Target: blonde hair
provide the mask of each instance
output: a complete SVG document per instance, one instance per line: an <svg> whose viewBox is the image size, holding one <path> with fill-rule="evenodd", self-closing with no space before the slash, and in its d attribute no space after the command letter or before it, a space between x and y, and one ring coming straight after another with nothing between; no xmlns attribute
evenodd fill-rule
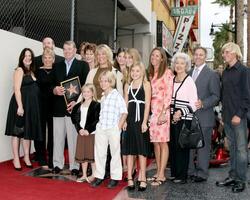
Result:
<svg viewBox="0 0 250 200"><path fill-rule="evenodd" d="M133 66L136 62L137 63L141 62L141 58L140 54L138 50L134 48L129 48L131 49L128 49L125 53L131 56L133 60Z"/></svg>
<svg viewBox="0 0 250 200"><path fill-rule="evenodd" d="M96 89L94 85L95 84L87 83L86 84L82 86L81 90L83 93L84 88L86 88L90 89L93 94L93 100L97 101L97 94ZM84 97L82 101L83 103L84 99Z"/></svg>
<svg viewBox="0 0 250 200"><path fill-rule="evenodd" d="M108 63L108 67L112 67L113 65L113 53L109 46L108 46L105 44L101 44L97 46L96 49L96 55L97 57L98 52L103 51L104 51L107 57ZM99 65L98 60L97 61L97 65Z"/></svg>
<svg viewBox="0 0 250 200"><path fill-rule="evenodd" d="M102 77L106 77L108 80L108 81L113 89L114 87L115 89L116 83L116 78L113 72L109 71L110 70L106 70L104 71L100 74L98 79L100 83Z"/></svg>
<svg viewBox="0 0 250 200"><path fill-rule="evenodd" d="M127 81L129 85L132 81L133 81L131 75L132 68L137 67L139 67L142 73L142 80L143 82L147 82L148 81L147 79L145 65L141 62L136 62L138 63L134 63L129 69L129 72L130 76L128 77L128 81Z"/></svg>
<svg viewBox="0 0 250 200"><path fill-rule="evenodd" d="M45 48L44 49L42 56L42 60L43 60L45 55L49 55L50 56L54 59L55 59L55 54L53 50L47 47Z"/></svg>
<svg viewBox="0 0 250 200"><path fill-rule="evenodd" d="M235 53L238 60L241 60L242 59L242 55L239 45L232 42L227 42L229 43L224 44L222 48L222 54L226 49L228 50L232 53Z"/></svg>

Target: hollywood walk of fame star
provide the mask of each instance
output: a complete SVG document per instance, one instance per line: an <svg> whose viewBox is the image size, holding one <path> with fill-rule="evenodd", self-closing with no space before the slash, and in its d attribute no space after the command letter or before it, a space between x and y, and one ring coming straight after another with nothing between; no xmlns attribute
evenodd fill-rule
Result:
<svg viewBox="0 0 250 200"><path fill-rule="evenodd" d="M68 88L67 89L67 90L69 93L70 98L73 94L78 94L77 87L77 86L70 83L70 87Z"/></svg>

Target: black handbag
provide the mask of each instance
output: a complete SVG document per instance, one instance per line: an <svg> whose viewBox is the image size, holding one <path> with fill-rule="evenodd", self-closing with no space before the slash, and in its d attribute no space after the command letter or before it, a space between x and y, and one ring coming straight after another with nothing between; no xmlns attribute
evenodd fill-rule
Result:
<svg viewBox="0 0 250 200"><path fill-rule="evenodd" d="M193 112L193 116L190 128L187 127L186 122L188 120L184 120L179 136L179 140L178 141L181 148L194 149L198 149L203 148L205 144L203 135L202 130L200 126L199 121L196 115Z"/></svg>
<svg viewBox="0 0 250 200"><path fill-rule="evenodd" d="M24 133L24 117L22 116L18 116L17 114L16 121L16 122L13 129L14 135L18 137L23 137Z"/></svg>

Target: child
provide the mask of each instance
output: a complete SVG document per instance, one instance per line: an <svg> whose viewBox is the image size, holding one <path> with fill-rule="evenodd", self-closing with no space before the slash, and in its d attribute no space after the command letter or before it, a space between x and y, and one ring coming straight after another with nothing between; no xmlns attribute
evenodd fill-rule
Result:
<svg viewBox="0 0 250 200"><path fill-rule="evenodd" d="M90 183L94 180L93 174L95 170L94 153L94 134L96 127L96 125L99 119L100 107L100 103L96 102L96 93L95 88L93 84L85 84L82 88L83 101L75 105L72 112L71 116L72 122L75 126L78 133L76 151L75 158L77 162L81 163L82 167L82 176L75 181L80 182L84 182L86 181ZM91 163L92 171L92 176L87 177L87 169L88 163Z"/></svg>
<svg viewBox="0 0 250 200"><path fill-rule="evenodd" d="M116 81L115 77L113 73L109 71L105 71L100 74L99 78L100 86L103 91L103 95L101 99L101 109L100 114L99 121L96 127L95 142L95 154L96 168L95 175L96 179L92 184L93 187L97 187L103 182L105 171L105 167L107 155L107 149L110 144L110 150L112 158L110 165L110 171L111 179L108 185L108 188L113 188L118 184L118 180L122 180L122 169L120 153L120 136L122 127L126 119L127 114L127 110L125 102L122 96L118 92L115 88Z"/></svg>
<svg viewBox="0 0 250 200"><path fill-rule="evenodd" d="M149 156L150 148L150 139L147 124L150 110L151 90L150 84L147 80L145 74L145 66L141 63L135 63L130 69L130 76L128 82L125 86L125 100L128 106L127 128L125 124L124 129L128 130L127 131L127 136L124 142L124 154L128 156L127 158L128 166L128 189L131 190L135 189L134 182L132 178L132 172L134 165L135 156L139 156L140 170L138 179L139 183L138 191L143 191L147 188L146 179L146 156Z"/></svg>

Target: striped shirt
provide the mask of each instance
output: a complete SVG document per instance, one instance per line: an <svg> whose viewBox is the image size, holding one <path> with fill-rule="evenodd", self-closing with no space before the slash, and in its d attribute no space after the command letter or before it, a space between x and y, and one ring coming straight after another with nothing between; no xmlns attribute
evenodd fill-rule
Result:
<svg viewBox="0 0 250 200"><path fill-rule="evenodd" d="M171 103L171 112L172 116L174 114L174 110L180 110L182 114L181 120L182 119L184 119L191 120L193 116L192 112L196 112L196 108L195 103L198 101L197 90L196 86L193 80L190 76L188 76L180 88L179 87L182 84L178 82L174 82L174 85L172 98ZM174 99L175 95L176 94L176 100L175 97ZM178 88L179 88L178 92L177 90ZM176 90L177 92L177 95L176 92Z"/></svg>

